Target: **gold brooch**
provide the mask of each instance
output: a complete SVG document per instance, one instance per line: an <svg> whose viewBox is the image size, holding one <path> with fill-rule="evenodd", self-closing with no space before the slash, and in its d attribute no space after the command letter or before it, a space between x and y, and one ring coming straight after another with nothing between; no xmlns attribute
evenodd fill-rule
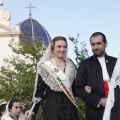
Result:
<svg viewBox="0 0 120 120"><path fill-rule="evenodd" d="M106 60L106 63L108 63L108 60Z"/></svg>
<svg viewBox="0 0 120 120"><path fill-rule="evenodd" d="M52 69L55 71L53 72L57 72L55 73L59 72L59 69L57 68Z"/></svg>

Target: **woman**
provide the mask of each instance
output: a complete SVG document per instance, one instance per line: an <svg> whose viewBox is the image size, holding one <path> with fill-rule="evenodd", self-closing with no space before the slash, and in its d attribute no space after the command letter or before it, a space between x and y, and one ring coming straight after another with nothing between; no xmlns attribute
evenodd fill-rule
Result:
<svg viewBox="0 0 120 120"><path fill-rule="evenodd" d="M21 112L22 107L22 103L20 99L14 98L13 98L7 103L5 112L1 119L2 120L24 120L23 115Z"/></svg>
<svg viewBox="0 0 120 120"><path fill-rule="evenodd" d="M117 60L116 64L114 68L114 70L112 74L111 80L109 86L109 92L107 102L105 108L104 114L103 116L103 120L120 120L120 53L119 56Z"/></svg>
<svg viewBox="0 0 120 120"><path fill-rule="evenodd" d="M37 68L37 75L35 83L35 88L33 98L33 108L36 102L40 101L40 104L36 114L35 120L82 120L82 119L81 115L79 119L78 115L78 110L77 106L73 93L72 88L74 81L74 80L76 73L76 68L72 61L67 57L67 49L68 45L66 40L67 39L61 36L59 36L54 38L41 59L38 63ZM26 120L29 119L26 112L25 118ZM33 111L35 112L35 108L39 105L37 104L34 109Z"/></svg>

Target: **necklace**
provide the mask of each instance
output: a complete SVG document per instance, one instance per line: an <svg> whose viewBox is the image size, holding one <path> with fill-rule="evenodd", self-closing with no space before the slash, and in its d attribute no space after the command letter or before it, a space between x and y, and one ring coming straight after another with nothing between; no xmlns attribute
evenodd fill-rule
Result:
<svg viewBox="0 0 120 120"><path fill-rule="evenodd" d="M66 63L65 64L65 68L64 66L63 72L65 73ZM60 68L58 65L56 66L59 68Z"/></svg>
<svg viewBox="0 0 120 120"><path fill-rule="evenodd" d="M65 72L66 64L65 60L63 60L65 61L60 63L55 60L55 58L54 58L56 65L56 66L64 72Z"/></svg>

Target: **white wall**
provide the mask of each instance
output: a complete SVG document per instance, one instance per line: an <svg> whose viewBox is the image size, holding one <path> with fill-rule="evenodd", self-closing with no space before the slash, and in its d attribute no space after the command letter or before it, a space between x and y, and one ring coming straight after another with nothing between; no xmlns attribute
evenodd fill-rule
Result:
<svg viewBox="0 0 120 120"><path fill-rule="evenodd" d="M13 54L12 50L8 45L10 41L10 40L15 39L16 43L19 39L18 37L0 37L0 68L3 64L4 65L3 59L7 57L8 59L8 56L12 56Z"/></svg>

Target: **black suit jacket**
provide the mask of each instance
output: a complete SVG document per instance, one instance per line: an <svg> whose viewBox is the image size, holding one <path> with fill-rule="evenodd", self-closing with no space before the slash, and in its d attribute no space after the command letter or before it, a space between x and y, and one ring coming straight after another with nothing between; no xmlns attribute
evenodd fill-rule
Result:
<svg viewBox="0 0 120 120"><path fill-rule="evenodd" d="M100 64L97 58L97 56L93 55L87 59L83 60L80 64L78 68L77 74L75 82L75 92L77 96L78 97L82 99L86 102L86 120L102 120L104 109L104 107L100 106L98 109L97 107L101 99L101 98L105 98L104 86L103 81L102 69ZM113 57L106 55L105 54L105 58L107 70L110 77L111 77L115 64L117 59ZM89 93L85 92L85 87L86 85L91 86L92 90L92 93Z"/></svg>

